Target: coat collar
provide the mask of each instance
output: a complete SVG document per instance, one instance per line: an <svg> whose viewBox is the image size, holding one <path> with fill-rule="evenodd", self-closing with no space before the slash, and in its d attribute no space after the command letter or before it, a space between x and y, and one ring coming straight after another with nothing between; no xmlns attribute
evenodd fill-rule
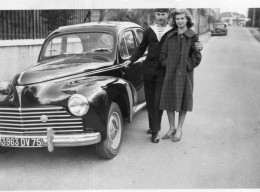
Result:
<svg viewBox="0 0 260 192"><path fill-rule="evenodd" d="M156 35L158 41L159 41L158 36L158 29L157 24L155 24L149 27L154 31L154 32ZM172 29L172 27L171 26L167 24L162 35L162 36L166 33Z"/></svg>
<svg viewBox="0 0 260 192"><path fill-rule="evenodd" d="M191 38L197 34L196 32L189 28L183 33L183 34L189 38ZM169 38L175 35L176 34L178 34L178 30L176 29L171 32L169 32L168 37Z"/></svg>

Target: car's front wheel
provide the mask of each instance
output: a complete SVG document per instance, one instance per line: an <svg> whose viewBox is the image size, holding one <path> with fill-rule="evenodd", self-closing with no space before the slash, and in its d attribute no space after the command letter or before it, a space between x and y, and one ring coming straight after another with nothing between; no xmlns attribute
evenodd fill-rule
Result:
<svg viewBox="0 0 260 192"><path fill-rule="evenodd" d="M96 150L99 156L106 159L111 159L117 155L118 154L122 139L123 125L122 115L119 107L116 103L112 102L108 113L107 122L107 138L103 141L100 143L96 145Z"/></svg>

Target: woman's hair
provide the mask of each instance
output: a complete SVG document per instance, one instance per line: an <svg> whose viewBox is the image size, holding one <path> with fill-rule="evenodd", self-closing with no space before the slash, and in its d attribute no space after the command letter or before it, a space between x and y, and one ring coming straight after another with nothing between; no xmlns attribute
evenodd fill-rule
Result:
<svg viewBox="0 0 260 192"><path fill-rule="evenodd" d="M184 14L187 20L186 26L188 27L186 28L191 28L194 24L192 21L192 20L191 16L187 10L183 9L178 9L180 10L175 10L171 11L170 16L171 17L173 18L174 22L174 26L172 27L177 28L178 28L177 24L176 23L176 16L182 14Z"/></svg>

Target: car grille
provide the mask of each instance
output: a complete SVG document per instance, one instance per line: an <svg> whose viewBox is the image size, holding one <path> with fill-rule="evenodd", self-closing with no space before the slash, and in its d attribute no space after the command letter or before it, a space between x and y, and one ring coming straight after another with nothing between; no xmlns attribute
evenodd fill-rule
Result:
<svg viewBox="0 0 260 192"><path fill-rule="evenodd" d="M56 134L64 133L74 133L83 132L83 125L82 118L74 117L66 110L62 107L37 107L35 108L0 108L0 134L5 134L28 135L45 135L47 132L47 128L52 128Z"/></svg>

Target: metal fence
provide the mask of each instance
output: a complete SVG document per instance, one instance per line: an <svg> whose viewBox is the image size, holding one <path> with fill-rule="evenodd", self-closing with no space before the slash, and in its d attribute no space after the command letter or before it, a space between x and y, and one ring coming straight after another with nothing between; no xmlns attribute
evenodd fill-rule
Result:
<svg viewBox="0 0 260 192"><path fill-rule="evenodd" d="M63 25L68 25L82 23L88 20L89 14L89 10L84 9L80 10L81 9L77 10L0 10L0 40L28 39L39 39L44 38L52 31Z"/></svg>

